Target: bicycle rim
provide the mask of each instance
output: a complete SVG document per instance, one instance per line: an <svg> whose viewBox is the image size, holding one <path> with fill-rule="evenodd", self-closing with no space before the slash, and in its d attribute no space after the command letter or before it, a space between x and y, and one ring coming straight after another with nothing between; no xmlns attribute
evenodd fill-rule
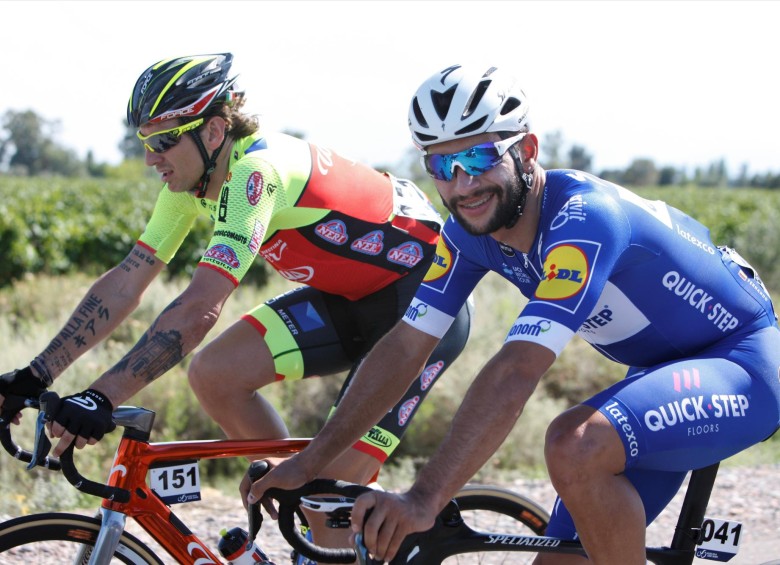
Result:
<svg viewBox="0 0 780 565"><path fill-rule="evenodd" d="M476 530L517 535L539 535L543 534L549 520L549 515L546 510L533 501L510 490L492 486L468 485L457 494L456 499L463 519L471 528ZM443 565L477 564L486 565L519 564L531 563L535 557L535 552L481 552L452 556L443 561Z"/></svg>
<svg viewBox="0 0 780 565"><path fill-rule="evenodd" d="M71 563L78 564L87 564L101 525L98 519L80 515L59 513L46 513L17 518L0 524L0 562L4 565L43 565ZM122 535L111 564L153 565L163 565L162 561L142 542L125 531Z"/></svg>

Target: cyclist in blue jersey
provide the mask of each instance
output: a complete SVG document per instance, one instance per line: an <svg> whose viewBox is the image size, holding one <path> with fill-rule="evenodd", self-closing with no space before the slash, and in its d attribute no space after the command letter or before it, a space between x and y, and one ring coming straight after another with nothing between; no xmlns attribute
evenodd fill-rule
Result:
<svg viewBox="0 0 780 565"><path fill-rule="evenodd" d="M624 188L577 170L543 170L538 163L539 144L529 125L528 101L516 81L500 69L455 66L440 71L423 83L410 103L409 122L415 144L424 151L423 161L451 215L444 228L435 259L404 318L373 349L358 372L338 412L307 449L252 486L247 498L252 503L271 486L294 487L310 479L396 401L440 338L473 288L486 273L493 270L514 284L527 299L500 350L476 376L442 444L405 494L373 493L360 497L353 513L353 529L362 530L367 547L378 559L392 559L406 534L430 528L438 511L484 464L505 439L540 380L575 333L611 360L628 366L625 379L556 417L546 433L545 454L550 477L559 495L547 534L581 540L591 560L598 563L644 564L645 529L674 496L688 471L722 460L772 435L780 420L780 333L770 296L754 269L735 250L713 244L706 226L660 201L648 201ZM582 563L581 556L555 556L555 563ZM550 556L539 556L538 563L549 563Z"/></svg>

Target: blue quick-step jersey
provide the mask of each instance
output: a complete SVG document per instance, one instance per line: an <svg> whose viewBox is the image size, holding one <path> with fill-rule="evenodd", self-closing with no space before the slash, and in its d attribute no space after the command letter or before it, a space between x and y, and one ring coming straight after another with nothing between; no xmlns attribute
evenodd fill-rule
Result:
<svg viewBox="0 0 780 565"><path fill-rule="evenodd" d="M543 345L558 355L575 333L612 360L636 367L648 367L667 360L689 356L733 334L777 324L768 293L750 266L735 251L718 248L710 239L709 230L693 218L661 201L649 201L624 188L577 170L548 170L537 234L529 253L522 253L487 236L470 236L451 216L445 224L433 264L404 318L406 322L431 335L442 336L451 321L481 278L489 271L495 271L515 285L528 300L507 336L507 340L525 340Z"/></svg>

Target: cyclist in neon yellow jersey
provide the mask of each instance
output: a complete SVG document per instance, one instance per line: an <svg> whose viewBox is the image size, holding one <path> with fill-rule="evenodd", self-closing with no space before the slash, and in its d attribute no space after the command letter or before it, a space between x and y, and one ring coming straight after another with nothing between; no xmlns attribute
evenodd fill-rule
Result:
<svg viewBox="0 0 780 565"><path fill-rule="evenodd" d="M126 113L145 148L145 164L155 168L164 184L147 227L123 262L96 280L65 326L28 367L0 376L0 406L8 394L41 393L80 356L112 332L137 307L146 288L172 258L197 218L205 216L215 229L187 288L161 313L137 344L115 365L84 391L65 398L50 432L61 439L52 452L56 457L74 440L78 448L97 442L112 427L111 410L176 365L200 344L216 322L224 305L259 255L282 276L302 285L253 309L192 357L188 381L204 408L230 438L278 439L290 435L281 417L256 390L273 382L353 370L371 347L403 315L434 257L442 219L415 184L346 159L329 149L289 136L260 130L256 118L241 111L245 98L230 75L231 53L165 59L149 67L137 80ZM420 377L400 402L324 475L368 483L397 444L433 383L461 352L468 335L471 317L467 306L446 341L420 369Z"/></svg>

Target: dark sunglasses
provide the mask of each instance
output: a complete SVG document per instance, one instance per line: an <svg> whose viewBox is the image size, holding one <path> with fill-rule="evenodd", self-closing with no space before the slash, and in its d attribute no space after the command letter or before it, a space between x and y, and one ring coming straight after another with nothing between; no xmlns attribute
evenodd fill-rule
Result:
<svg viewBox="0 0 780 565"><path fill-rule="evenodd" d="M181 136L188 131L194 130L204 124L204 118L198 118L198 119L176 127L152 133L147 136L142 135L140 131L137 132L137 136L147 150L154 153L163 153L178 144L181 140Z"/></svg>
<svg viewBox="0 0 780 565"><path fill-rule="evenodd" d="M454 178L456 165L469 175L477 176L493 168L499 164L507 150L515 143L519 141L526 135L522 133L515 136L496 142L489 142L477 145L452 154L423 154L421 158L424 168L431 177L438 180L450 181Z"/></svg>

